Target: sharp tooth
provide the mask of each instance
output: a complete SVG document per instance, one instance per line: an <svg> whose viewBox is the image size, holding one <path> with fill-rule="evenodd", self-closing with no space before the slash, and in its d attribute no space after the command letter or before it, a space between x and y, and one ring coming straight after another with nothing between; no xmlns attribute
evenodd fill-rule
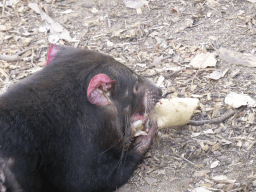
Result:
<svg viewBox="0 0 256 192"><path fill-rule="evenodd" d="M135 137L142 135L146 135L148 134L144 131L137 131L134 136Z"/></svg>
<svg viewBox="0 0 256 192"><path fill-rule="evenodd" d="M135 129L143 125L144 121L142 120L138 120L132 123L132 124Z"/></svg>
<svg viewBox="0 0 256 192"><path fill-rule="evenodd" d="M106 94L107 96L111 96L111 95L110 91L107 91Z"/></svg>

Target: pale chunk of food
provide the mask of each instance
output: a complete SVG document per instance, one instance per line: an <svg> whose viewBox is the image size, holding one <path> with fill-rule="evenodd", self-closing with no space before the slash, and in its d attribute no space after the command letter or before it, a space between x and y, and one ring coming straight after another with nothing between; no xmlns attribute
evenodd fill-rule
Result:
<svg viewBox="0 0 256 192"><path fill-rule="evenodd" d="M173 98L169 99L161 99L156 105L154 109L151 114L151 118L156 121L159 127L159 129L177 126L185 125L188 123L192 116L194 111L198 105L199 104L199 100L194 98Z"/></svg>

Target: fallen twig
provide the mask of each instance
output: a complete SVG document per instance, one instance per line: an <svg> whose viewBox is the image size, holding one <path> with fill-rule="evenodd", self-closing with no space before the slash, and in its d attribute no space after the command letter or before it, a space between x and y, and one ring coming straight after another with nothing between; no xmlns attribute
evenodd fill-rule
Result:
<svg viewBox="0 0 256 192"><path fill-rule="evenodd" d="M191 125L199 126L200 125L204 125L206 123L219 123L225 120L230 117L236 113L236 110L231 110L231 111L225 114L220 117L211 119L212 120L206 120L198 121L190 120L189 123Z"/></svg>
<svg viewBox="0 0 256 192"><path fill-rule="evenodd" d="M20 59L22 54L23 54L29 50L31 48L24 50L17 53L13 55L0 55L0 60L9 61L16 61Z"/></svg>
<svg viewBox="0 0 256 192"><path fill-rule="evenodd" d="M10 78L9 77L4 70L0 68L0 73L6 77L6 78Z"/></svg>
<svg viewBox="0 0 256 192"><path fill-rule="evenodd" d="M3 0L2 15L2 18L4 16L5 6L6 0Z"/></svg>
<svg viewBox="0 0 256 192"><path fill-rule="evenodd" d="M197 165L185 158L181 156L179 156L179 155L174 153L174 155L178 157L179 158L180 158L189 163L198 168L199 168L201 167Z"/></svg>
<svg viewBox="0 0 256 192"><path fill-rule="evenodd" d="M240 188L233 189L227 192L238 192L243 190L244 189L240 187Z"/></svg>

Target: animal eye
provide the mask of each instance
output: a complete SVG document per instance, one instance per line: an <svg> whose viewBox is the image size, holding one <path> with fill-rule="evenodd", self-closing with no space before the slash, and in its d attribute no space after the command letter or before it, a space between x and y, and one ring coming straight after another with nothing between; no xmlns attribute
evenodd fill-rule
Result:
<svg viewBox="0 0 256 192"><path fill-rule="evenodd" d="M137 93L139 89L139 85L137 81L136 84L135 84L133 89L133 93Z"/></svg>

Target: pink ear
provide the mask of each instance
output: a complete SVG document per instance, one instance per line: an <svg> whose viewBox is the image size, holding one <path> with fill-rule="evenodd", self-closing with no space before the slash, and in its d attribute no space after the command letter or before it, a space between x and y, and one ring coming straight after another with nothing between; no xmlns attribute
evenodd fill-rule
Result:
<svg viewBox="0 0 256 192"><path fill-rule="evenodd" d="M107 75L103 74L98 74L92 78L89 84L87 91L87 98L90 103L102 106L107 105L111 103L109 96L110 92L110 90L115 83L115 81L110 79Z"/></svg>
<svg viewBox="0 0 256 192"><path fill-rule="evenodd" d="M51 44L47 54L47 60L46 65L48 65L53 59L56 55L61 49L61 47L57 45L53 44Z"/></svg>

